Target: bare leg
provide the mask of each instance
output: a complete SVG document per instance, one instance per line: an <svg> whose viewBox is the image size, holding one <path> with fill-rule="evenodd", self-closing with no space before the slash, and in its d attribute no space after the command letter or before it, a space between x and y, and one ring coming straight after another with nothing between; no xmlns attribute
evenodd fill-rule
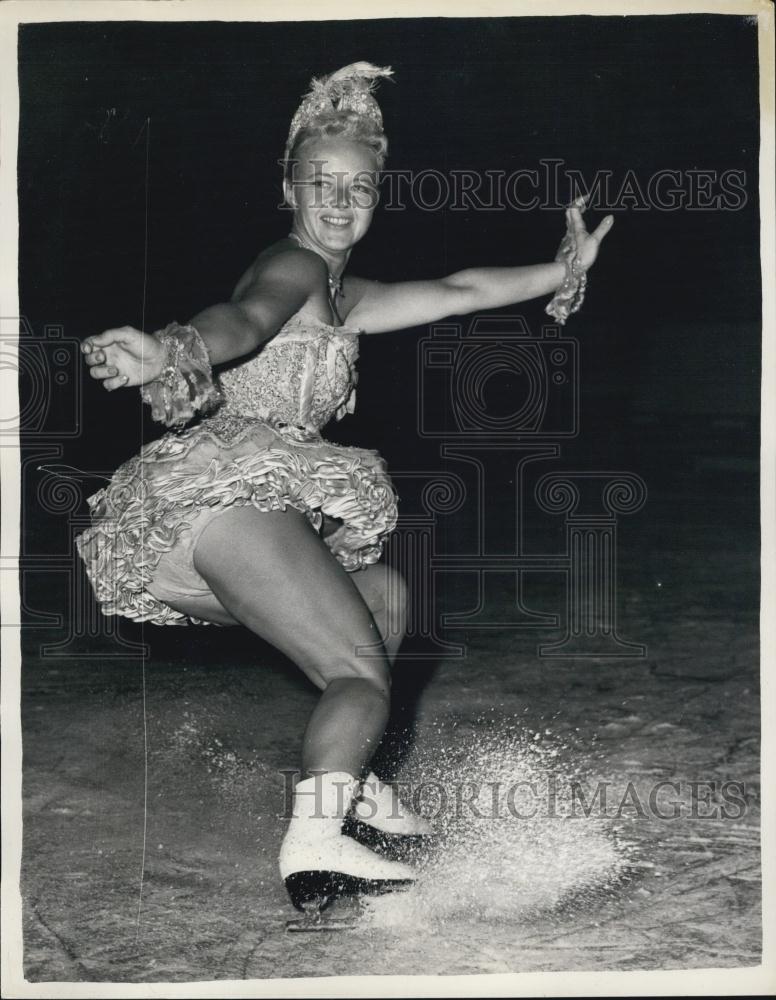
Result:
<svg viewBox="0 0 776 1000"><path fill-rule="evenodd" d="M379 563L350 574L350 578L358 589L370 610L379 631L383 646L389 662L393 665L406 630L408 596L406 583L400 573L384 563Z"/></svg>
<svg viewBox="0 0 776 1000"><path fill-rule="evenodd" d="M281 848L280 868L295 902L302 889L294 883L294 871L338 870L369 879L382 878L391 884L412 877L407 867L379 859L370 851L341 834L341 819L328 826L305 818L312 790L322 803L343 784L362 775L383 737L389 710L389 661L381 638L385 635L392 660L402 639L406 613L406 588L400 575L385 565L375 565L350 575L344 571L306 519L296 511L265 513L243 507L224 513L205 529L195 550L195 566L211 588L210 596L197 598L197 607L178 606L178 610L209 620L246 625L292 658L323 692L308 724L303 743L303 773L325 772L321 787L302 780L295 794L295 816ZM370 822L376 824L383 812L387 818L379 828L400 834L425 832L420 818L399 809L393 788L371 782L370 791L378 808L370 808Z"/></svg>
<svg viewBox="0 0 776 1000"><path fill-rule="evenodd" d="M195 549L195 566L228 616L271 642L294 661L323 692L307 726L303 747L303 771L337 771L359 776L382 738L388 716L390 689L389 661L379 645L379 630L359 590L300 512L290 509L283 512L261 512L251 507L230 509L206 527ZM370 657L359 656L358 648L370 647Z"/></svg>

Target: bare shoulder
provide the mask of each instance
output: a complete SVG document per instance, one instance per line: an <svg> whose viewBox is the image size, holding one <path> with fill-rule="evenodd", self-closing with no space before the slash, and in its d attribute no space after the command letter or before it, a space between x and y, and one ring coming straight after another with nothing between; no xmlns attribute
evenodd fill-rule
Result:
<svg viewBox="0 0 776 1000"><path fill-rule="evenodd" d="M265 294L272 290L294 289L310 298L326 288L327 266L320 256L309 250L295 246L285 239L268 248L260 254L239 280L232 295L232 301L238 302L257 294Z"/></svg>

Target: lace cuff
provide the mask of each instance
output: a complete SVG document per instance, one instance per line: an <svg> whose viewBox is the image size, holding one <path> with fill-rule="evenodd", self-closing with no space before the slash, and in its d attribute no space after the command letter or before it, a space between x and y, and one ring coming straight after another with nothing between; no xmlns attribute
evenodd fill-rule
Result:
<svg viewBox="0 0 776 1000"><path fill-rule="evenodd" d="M166 354L164 367L158 378L140 387L141 398L152 407L152 418L170 427L182 427L198 412L210 409L220 400L220 395L213 382L212 371L206 346L197 330L189 325L183 326L174 321L164 329L154 333L154 337L164 346Z"/></svg>
<svg viewBox="0 0 776 1000"><path fill-rule="evenodd" d="M567 230L554 260L565 264L566 272L564 279L550 302L546 307L545 312L560 324L564 324L570 315L578 311L583 302L587 283L586 271L579 263L576 258L578 248L572 225L568 221ZM575 206L584 212L584 202L577 201Z"/></svg>

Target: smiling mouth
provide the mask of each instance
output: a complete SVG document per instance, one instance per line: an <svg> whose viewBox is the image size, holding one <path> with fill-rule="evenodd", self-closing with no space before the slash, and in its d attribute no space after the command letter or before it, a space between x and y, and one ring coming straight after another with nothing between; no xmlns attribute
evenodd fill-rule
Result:
<svg viewBox="0 0 776 1000"><path fill-rule="evenodd" d="M339 228L343 228L351 223L351 220L346 218L329 216L322 216L322 221L328 224Z"/></svg>

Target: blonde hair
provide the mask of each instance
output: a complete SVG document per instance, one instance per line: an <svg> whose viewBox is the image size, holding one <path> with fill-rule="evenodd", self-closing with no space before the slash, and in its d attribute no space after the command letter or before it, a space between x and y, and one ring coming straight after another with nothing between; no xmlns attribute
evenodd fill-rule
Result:
<svg viewBox="0 0 776 1000"><path fill-rule="evenodd" d="M386 135L375 122L352 110L332 110L316 117L315 121L299 129L287 154L283 161L284 179L293 181L293 166L298 162L302 146L312 140L324 138L341 138L361 144L375 155L378 170L382 170L387 156L388 142Z"/></svg>

